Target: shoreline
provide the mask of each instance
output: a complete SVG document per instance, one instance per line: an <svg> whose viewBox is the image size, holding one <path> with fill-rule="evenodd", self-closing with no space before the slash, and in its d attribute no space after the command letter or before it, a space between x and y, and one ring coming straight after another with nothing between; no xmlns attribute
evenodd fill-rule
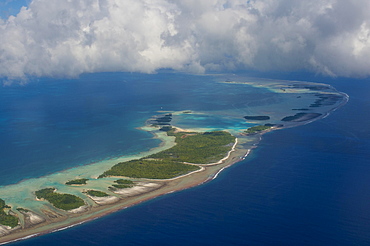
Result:
<svg viewBox="0 0 370 246"><path fill-rule="evenodd" d="M117 202L106 204L99 204L91 198L84 198L86 204L86 210L78 213L71 213L68 211L63 211L55 208L46 202L41 202L35 206L28 207L24 203L9 199L9 203L14 211L21 207L29 209L36 214L42 214L45 221L25 226L24 223L25 217L19 217L20 213L16 212L21 224L9 234L0 237L0 245L11 243L67 229L99 218L104 216L142 203L165 195L195 187L216 179L223 170L245 159L257 145L261 140L264 134L277 130L299 126L324 118L333 111L342 106L348 101L348 95L345 100L336 107L319 117L297 122L293 121L285 123L282 127L274 128L259 132L251 136L240 134L235 138L235 142L225 157L216 162L207 164L202 164L186 163L201 167L201 169L176 177L168 179L134 179L135 182L147 184L154 183L158 185L158 188L150 188L146 190L143 184L141 190L127 194L121 194L109 191L117 198ZM154 138L160 139L161 143L158 146L134 155L123 156L105 161L99 161L80 167L75 167L67 169L51 175L47 175L39 178L26 180L9 186L7 190L8 194L15 194L23 188L25 189L24 194L32 196L37 189L64 183L63 179L73 178L74 175L91 178L88 185L71 186L67 188L63 186L59 187L61 193L67 192L75 195L85 188L103 187L107 188L117 177L109 177L105 180L98 180L96 174L98 169L100 170L105 169L115 163L138 158L170 148L175 144L174 139L163 132L158 131L154 128L149 126L144 126L137 129L139 129L150 132ZM187 131L186 130L177 127L178 130ZM18 196L23 196L20 192ZM33 185L29 187L26 185Z"/></svg>
<svg viewBox="0 0 370 246"><path fill-rule="evenodd" d="M306 124L303 121L294 126L290 125L279 128L275 128L262 131L254 135L254 137L259 136L251 142L254 143L248 148L237 148L240 144L237 137L232 147L225 157L214 163L206 164L193 164L201 167L201 169L191 172L187 174L169 179L150 179L142 178L139 182L147 182L162 183L159 188L131 196L121 197L117 194L119 199L116 203L100 205L96 203L96 206L91 206L85 211L81 213L68 213L68 211L63 211L68 214L67 219L54 221L47 221L40 224L33 225L32 227L19 230L19 229L7 235L0 237L0 245L3 245L63 230L91 221L98 219L109 214L129 208L145 202L165 195L199 186L216 179L221 172L237 163L245 160L254 148L258 148L258 143L262 140L262 136L267 133L283 129ZM166 139L160 138L163 142L158 146L147 152L150 152L166 145ZM159 137L155 133L154 137Z"/></svg>
<svg viewBox="0 0 370 246"><path fill-rule="evenodd" d="M118 193L117 195L118 201L116 203L100 205L96 203L96 206L89 206L86 211L79 213L69 213L66 219L48 220L42 223L33 225L32 227L16 230L7 235L0 237L0 245L3 245L18 241L25 240L30 238L44 235L73 227L99 218L117 211L125 209L164 195L173 193L201 185L214 179L225 169L238 162L244 159L240 157L245 155L246 153L250 153L250 149L237 149L237 137L232 148L223 159L215 163L199 165L201 169L184 175L169 179L141 179L141 182L149 182L162 184L158 188L153 190L127 197L121 197ZM75 186L75 188L84 187L82 186ZM166 144L161 142L161 146Z"/></svg>

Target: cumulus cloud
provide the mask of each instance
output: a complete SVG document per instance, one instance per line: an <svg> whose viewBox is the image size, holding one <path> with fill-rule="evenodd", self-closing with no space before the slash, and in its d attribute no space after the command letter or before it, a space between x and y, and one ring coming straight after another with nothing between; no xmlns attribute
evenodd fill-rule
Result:
<svg viewBox="0 0 370 246"><path fill-rule="evenodd" d="M319 1L285 0L151 0L33 0L28 7L24 7L18 14L7 19L0 19L0 77L19 78L30 76L76 76L82 73L110 71L130 71L150 73L162 68L171 68L177 70L194 72L217 71L234 71L248 69L267 71L274 70L283 71L306 70L332 76L370 76L370 2L366 0L323 0Z"/></svg>

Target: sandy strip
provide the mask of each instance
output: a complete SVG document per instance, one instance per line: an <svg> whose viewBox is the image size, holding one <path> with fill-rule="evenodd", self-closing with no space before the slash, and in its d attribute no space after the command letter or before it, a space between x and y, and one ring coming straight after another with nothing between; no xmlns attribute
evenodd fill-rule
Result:
<svg viewBox="0 0 370 246"><path fill-rule="evenodd" d="M195 132L193 130L185 129L175 126L172 126L172 128L175 128L175 133L182 132L190 132L188 133L193 132Z"/></svg>
<svg viewBox="0 0 370 246"><path fill-rule="evenodd" d="M129 188L132 191L127 193L127 190L121 194L116 194L121 198L128 197L124 199L121 199L117 202L108 206L91 206L93 207L84 206L72 211L63 212L55 210L40 209L46 221L26 229L9 229L0 225L0 245L10 242L28 238L68 228L103 216L152 199L170 193L190 188L204 183L217 177L221 171L235 163L244 159L252 149L246 149L236 148L239 139L236 139L232 148L224 158L217 162L211 164L199 165L202 169L187 174L176 178L165 180L155 180L158 182L150 181L137 184L137 187ZM293 125L285 125L278 129L305 124L306 122L300 122ZM155 149L155 152L164 147L161 143L161 148ZM175 145L172 142L165 147ZM259 134L260 136L268 131L264 131ZM271 127L270 131L277 130ZM316 120L321 117L313 119ZM344 102L340 106L346 103ZM154 186L159 185L159 187Z"/></svg>
<svg viewBox="0 0 370 246"><path fill-rule="evenodd" d="M10 229L9 231L10 228L9 227L0 225L0 236L4 236L10 234Z"/></svg>
<svg viewBox="0 0 370 246"><path fill-rule="evenodd" d="M0 245L6 243L36 236L68 228L103 216L152 199L170 193L190 188L204 183L217 177L221 171L235 163L244 159L252 149L246 149L236 148L238 141L237 137L233 146L226 156L217 162L209 164L193 164L201 167L201 169L172 179L154 181L145 179L148 182L139 183L134 187L120 190L118 196L126 199L121 199L117 202L113 203L108 206L85 206L69 211L64 211L44 209L40 209L42 217L46 218L45 222L37 224L29 228L19 230L19 227L10 230L4 226L0 226ZM261 132L260 136L267 132L288 127L292 127L292 125L285 125L278 128L271 128L267 131ZM298 122L293 126L305 124L305 122ZM175 144L171 142L166 147L171 147ZM162 143L160 148L154 150L158 151L164 147ZM185 132L187 130L176 128ZM33 217L36 223L37 217Z"/></svg>
<svg viewBox="0 0 370 246"><path fill-rule="evenodd" d="M111 196L101 197L92 196L88 195L88 197L92 199L96 204L101 205L106 205L115 203L119 201L121 199L115 196Z"/></svg>
<svg viewBox="0 0 370 246"><path fill-rule="evenodd" d="M201 169L194 172L189 173L185 175L168 180L150 180L136 183L136 187L119 190L121 194L117 194L120 198L124 198L115 203L109 204L109 206L83 206L77 209L65 212L57 216L47 217L45 214L45 222L37 224L29 228L20 230L12 231L11 234L0 236L0 244L41 235L63 229L95 219L114 212L155 198L159 196L190 188L204 183L210 180L223 168L241 160L245 154L246 150L235 149L236 143L235 143L232 149L222 163L218 164L218 165L206 166L201 165ZM8 232L5 227L4 233Z"/></svg>
<svg viewBox="0 0 370 246"><path fill-rule="evenodd" d="M24 214L28 217L28 218L31 224L33 224L33 225L41 223L45 221L46 220L42 217L34 213L34 212L29 211Z"/></svg>
<svg viewBox="0 0 370 246"><path fill-rule="evenodd" d="M82 206L78 208L70 210L68 210L68 213L76 214L78 213L82 213L87 211L89 207L87 205L83 205L85 206Z"/></svg>
<svg viewBox="0 0 370 246"><path fill-rule="evenodd" d="M114 193L118 194L125 197L135 196L141 194L146 193L155 189L156 189L163 185L162 184L156 183L149 183L139 182L141 183L137 183L134 187L122 189L115 190Z"/></svg>

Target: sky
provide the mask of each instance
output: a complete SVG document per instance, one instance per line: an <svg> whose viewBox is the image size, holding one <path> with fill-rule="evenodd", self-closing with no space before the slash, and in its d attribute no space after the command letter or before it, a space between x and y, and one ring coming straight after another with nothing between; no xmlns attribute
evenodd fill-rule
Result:
<svg viewBox="0 0 370 246"><path fill-rule="evenodd" d="M83 0L0 0L0 78L19 79L30 77L76 77L83 73L106 72L119 71L153 73L161 69L173 69L177 71L196 73L215 72L231 72L252 70L259 71L305 71L326 76L355 77L370 77L370 0L260 0Z"/></svg>
<svg viewBox="0 0 370 246"><path fill-rule="evenodd" d="M28 4L32 1L30 0L0 0L0 17L4 19L5 18L9 17L11 15L15 15L19 13L20 9L24 6L28 6Z"/></svg>

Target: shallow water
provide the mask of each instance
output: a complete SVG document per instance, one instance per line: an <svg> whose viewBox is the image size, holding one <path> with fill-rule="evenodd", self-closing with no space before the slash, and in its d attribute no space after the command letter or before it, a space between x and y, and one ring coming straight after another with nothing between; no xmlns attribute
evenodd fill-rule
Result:
<svg viewBox="0 0 370 246"><path fill-rule="evenodd" d="M33 178L98 160L113 158L126 154L136 154L158 145L158 141L150 139L152 135L134 128L144 124L145 120L161 111L179 111L172 122L182 127L218 129L225 125L234 132L257 123L245 123L243 116L263 113L271 116L271 123L278 123L282 117L296 114L291 110L306 107L317 99L314 95L310 95L305 91L282 91L281 86L264 88L237 83L231 84L215 83L215 81L226 81L225 77L214 77L173 74L144 75L136 74L99 74L87 75L76 81L41 81L37 84L27 85L32 88L2 88L1 94L8 99L2 108L4 126L11 127L2 133L10 139L4 147L9 146L9 150L3 152L6 161L2 163L8 175L3 172L0 180L6 184L14 183L25 178ZM230 229L233 220L226 215L217 216L232 208L232 216L239 216L244 210L237 204L250 201L240 196L239 191L252 192L259 208L265 202L264 195L276 197L275 190L267 186L263 175L268 171L261 170L238 176L227 176L238 168L248 166L255 160L260 158L259 153L264 150L258 149L248 164L241 163L222 173L215 181L200 187L161 198L142 206L126 210L118 214L124 218L128 216L139 222L130 221L119 225L117 230L104 230L104 241L110 232L108 246L123 238L132 244L144 244L151 242L162 244L179 244L178 238L184 239L181 243L192 242L204 245L212 242L205 231L214 230L218 226L229 233L236 231L233 237L223 237L218 231L213 244L219 242L240 244L257 242L239 234L238 220ZM22 243L36 243L66 233L72 233L62 245L73 245L84 242L88 245L99 242L102 238L96 237L92 240L73 235L74 230L91 230L112 220L112 216L66 231L45 236ZM262 141L269 143L278 144L281 150L296 148L293 139L288 148L280 138L286 139L285 133L293 129L278 131L284 137ZM159 203L168 210L154 212L151 216L140 215L134 219L137 210L146 209ZM142 233L135 230L137 223L141 226L156 224L160 227L148 233L138 242L136 237ZM197 200L203 201L205 196L206 204L196 206L188 205L178 210L174 209L188 199L193 203ZM19 161L20 156L11 153L34 153L27 164ZM165 216L160 222L147 222L153 214ZM265 190L258 191L247 189L260 181ZM256 212L248 215L253 217L266 212L270 203ZM313 109L324 114L330 107L323 107ZM264 162L275 164L278 160L277 156ZM279 177L280 181L292 176L295 172ZM238 77L230 76L227 80L240 82ZM187 232L181 236L175 233L177 229ZM13 122L21 121L20 127L14 127ZM181 113L185 110L193 110L193 114ZM250 184L240 183L244 178L248 182L254 181ZM197 241L188 234L197 234ZM9 117L13 115L25 115L28 117ZM199 192L202 197L191 198ZM177 216L171 219L166 216L173 214ZM190 228L181 228L182 224L188 225ZM27 107L36 101L37 106ZM19 166L8 165L9 161ZM303 151L298 148L297 156ZM216 190L208 190L216 185ZM157 231L166 228L170 231ZM276 134L272 132L267 138ZM284 215L283 210L278 217ZM12 106L19 103L19 107ZM49 149L42 149L46 145ZM54 160L50 166L50 159ZM271 193L266 193L269 188ZM25 154L22 158L27 159Z"/></svg>

